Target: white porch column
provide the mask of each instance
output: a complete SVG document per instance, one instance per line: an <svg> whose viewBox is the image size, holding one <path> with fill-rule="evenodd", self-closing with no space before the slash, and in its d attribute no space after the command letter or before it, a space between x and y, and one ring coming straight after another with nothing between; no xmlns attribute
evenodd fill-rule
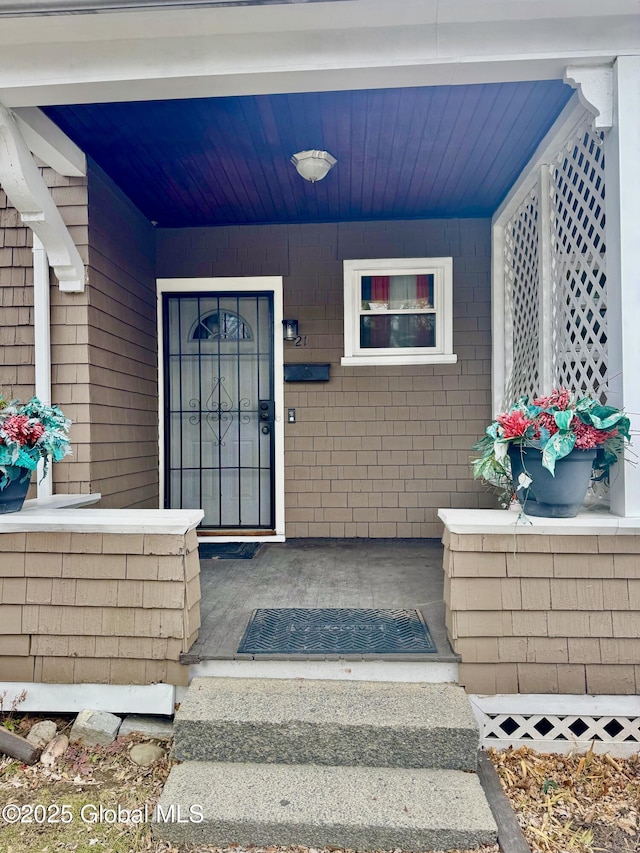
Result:
<svg viewBox="0 0 640 853"><path fill-rule="evenodd" d="M44 404L51 405L51 368L50 321L49 265L45 249L35 232L33 238L34 305L34 338L35 394ZM44 461L40 460L37 471L37 498L48 498L53 494L52 477L52 465L43 479Z"/></svg>
<svg viewBox="0 0 640 853"><path fill-rule="evenodd" d="M624 56L617 59L613 71L613 127L605 137L607 276L608 306L609 400L612 405L623 406L630 417L636 457L640 454L640 334L638 326L640 315L640 288L638 275L640 260L640 56ZM640 466L627 462L612 472L611 500L612 511L621 516L640 517Z"/></svg>

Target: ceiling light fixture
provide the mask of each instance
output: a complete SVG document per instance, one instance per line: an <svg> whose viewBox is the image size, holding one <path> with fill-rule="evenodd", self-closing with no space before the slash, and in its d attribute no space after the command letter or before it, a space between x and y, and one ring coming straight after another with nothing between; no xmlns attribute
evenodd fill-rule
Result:
<svg viewBox="0 0 640 853"><path fill-rule="evenodd" d="M322 150L307 150L296 153L291 157L291 161L294 165L297 171L304 179L313 183L324 178L337 162L336 158L326 151Z"/></svg>

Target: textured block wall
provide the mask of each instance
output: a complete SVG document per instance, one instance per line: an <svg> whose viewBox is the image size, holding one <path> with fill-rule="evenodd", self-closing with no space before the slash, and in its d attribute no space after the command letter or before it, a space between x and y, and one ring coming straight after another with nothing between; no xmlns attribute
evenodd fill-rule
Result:
<svg viewBox="0 0 640 853"><path fill-rule="evenodd" d="M199 563L195 530L185 535L70 533L0 533L0 681L64 683L147 684L157 682L187 684L188 668L179 663L180 652L187 651L196 638L199 625Z"/></svg>
<svg viewBox="0 0 640 853"><path fill-rule="evenodd" d="M637 694L640 688L640 537L632 535L581 535L551 536L536 534L491 535L451 534L446 529L444 539L445 597L447 628L453 649L461 655L460 682L471 693Z"/></svg>
<svg viewBox="0 0 640 853"><path fill-rule="evenodd" d="M285 362L331 362L331 382L285 384L285 407L297 408L297 423L286 425L286 533L288 537L440 537L443 528L436 515L438 507L475 507L496 505L492 497L470 478L471 445L483 434L490 416L491 348L490 321L490 222L483 220L431 220L278 226L256 226L158 230L157 274L161 278L278 275L284 276L284 314L297 319L306 348L285 343ZM454 268L454 347L459 359L456 365L343 367L343 258L452 256Z"/></svg>

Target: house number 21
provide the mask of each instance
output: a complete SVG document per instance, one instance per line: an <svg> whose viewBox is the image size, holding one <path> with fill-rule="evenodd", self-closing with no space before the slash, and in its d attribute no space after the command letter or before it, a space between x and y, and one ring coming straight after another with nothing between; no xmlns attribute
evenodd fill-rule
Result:
<svg viewBox="0 0 640 853"><path fill-rule="evenodd" d="M298 335L295 339L295 347L302 347L306 348L307 346L307 336L302 336Z"/></svg>

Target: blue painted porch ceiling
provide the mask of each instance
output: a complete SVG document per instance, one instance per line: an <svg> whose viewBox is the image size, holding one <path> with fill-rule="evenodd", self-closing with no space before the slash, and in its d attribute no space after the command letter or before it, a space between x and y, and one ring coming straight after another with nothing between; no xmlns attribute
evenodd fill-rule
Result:
<svg viewBox="0 0 640 853"><path fill-rule="evenodd" d="M277 95L50 107L44 111L112 178L148 218L163 227L447 217L478 217L491 216L573 92L560 81L531 82ZM324 180L312 185L301 178L288 160L294 152L312 148L326 149L337 158L338 163Z"/></svg>

